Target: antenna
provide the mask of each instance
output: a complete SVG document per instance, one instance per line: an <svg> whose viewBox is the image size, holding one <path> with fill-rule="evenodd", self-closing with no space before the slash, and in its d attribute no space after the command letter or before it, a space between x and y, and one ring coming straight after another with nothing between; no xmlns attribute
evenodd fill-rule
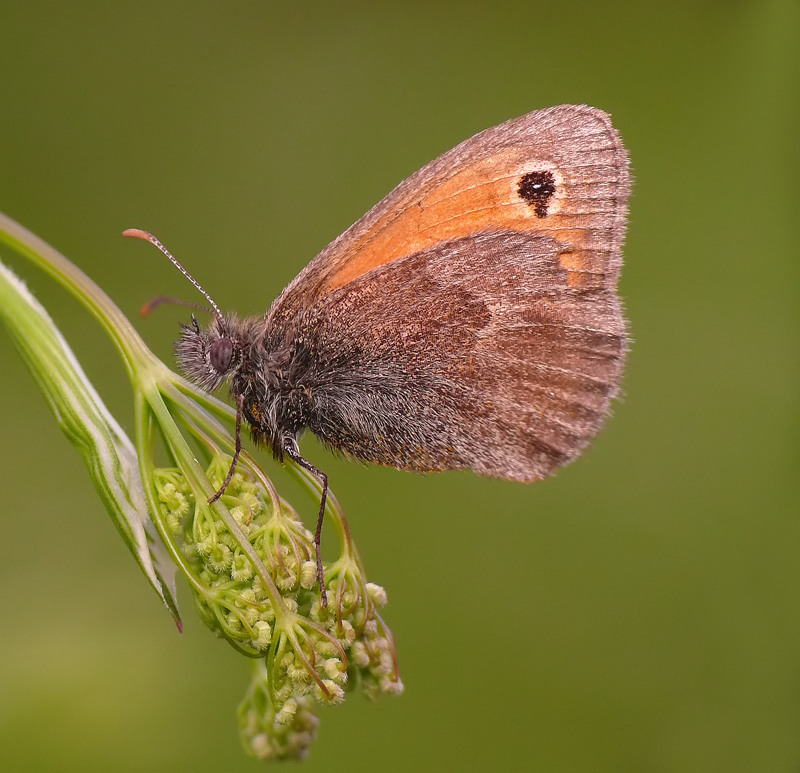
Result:
<svg viewBox="0 0 800 773"><path fill-rule="evenodd" d="M199 291L206 299L212 307L214 315L220 321L225 321L222 313L218 306L204 289L170 252L163 245L157 238L148 232L140 229L128 229L123 232L123 236L127 237L136 238L148 241L155 245L175 266Z"/></svg>

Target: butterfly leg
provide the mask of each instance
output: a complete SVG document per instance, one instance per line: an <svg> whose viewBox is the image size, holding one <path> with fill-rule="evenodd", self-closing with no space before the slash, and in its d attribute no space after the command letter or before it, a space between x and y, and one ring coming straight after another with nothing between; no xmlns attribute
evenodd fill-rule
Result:
<svg viewBox="0 0 800 773"><path fill-rule="evenodd" d="M324 581L323 566L321 556L321 535L324 515L326 507L328 488L328 476L302 457L294 445L288 442L284 444L284 452L297 464L317 477L322 483L321 503L318 518L314 539L317 568L317 578L319 583L322 606L327 608L327 598Z"/></svg>
<svg viewBox="0 0 800 773"><path fill-rule="evenodd" d="M241 429L244 401L244 396L240 395L237 400L237 408L235 438L235 450L231 465L225 479L220 488L207 502L211 504L222 496L231 481L235 471L242 448L241 439Z"/></svg>

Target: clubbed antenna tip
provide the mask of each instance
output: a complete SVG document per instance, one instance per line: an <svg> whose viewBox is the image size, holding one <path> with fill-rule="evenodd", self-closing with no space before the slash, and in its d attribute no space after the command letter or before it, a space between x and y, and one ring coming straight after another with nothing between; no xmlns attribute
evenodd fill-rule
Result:
<svg viewBox="0 0 800 773"><path fill-rule="evenodd" d="M217 305L204 289L164 246L155 236L144 230L132 228L123 231L123 236L131 238L136 238L148 241L155 245L198 290L204 296L211 306L215 317L217 317L222 322L224 318L221 311Z"/></svg>

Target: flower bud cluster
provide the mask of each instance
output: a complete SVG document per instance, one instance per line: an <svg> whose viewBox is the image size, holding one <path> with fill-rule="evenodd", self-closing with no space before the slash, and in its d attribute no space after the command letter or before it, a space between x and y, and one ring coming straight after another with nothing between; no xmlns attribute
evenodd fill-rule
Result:
<svg viewBox="0 0 800 773"><path fill-rule="evenodd" d="M391 633L375 610L387 602L383 588L366 581L351 544L343 546L342 554L325 572L330 605L322 606L317 585L313 537L292 508L275 493L268 480L239 467L220 500L233 520L222 518L218 509L195 497L184 476L176 469L157 469L153 478L165 529L185 561L182 568L189 578L199 613L206 625L245 655L260 659L263 669L257 674L239 711L240 730L247 750L260 758L304 756L315 734L314 701L331 705L343 701L346 691L358 686L370 697L402 691ZM228 467L224 457L215 457L207 473L213 485L221 485Z"/></svg>
<svg viewBox="0 0 800 773"><path fill-rule="evenodd" d="M308 694L287 699L281 706L277 707L269 689L270 684L264 660L255 661L254 675L245 697L237 711L243 745L250 755L260 760L283 759L301 759L306 757L320 721L314 712L313 699Z"/></svg>

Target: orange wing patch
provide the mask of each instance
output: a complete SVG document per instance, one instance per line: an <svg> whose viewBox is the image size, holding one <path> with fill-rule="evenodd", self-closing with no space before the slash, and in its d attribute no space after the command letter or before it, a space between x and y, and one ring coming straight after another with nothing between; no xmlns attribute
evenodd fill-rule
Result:
<svg viewBox="0 0 800 773"><path fill-rule="evenodd" d="M484 232L503 230L544 233L564 245L558 259L568 274L569 286L582 287L603 286L611 234L598 234L597 214L607 221L612 209L612 195L607 201L602 198L604 181L593 180L590 168L577 168L583 179L571 179L551 161L531 159L528 149L517 147L508 149L460 168L456 173L443 178L441 183L421 192L415 201L407 201L396 210L387 212L359 241L344 263L325 282L326 289L331 290L344 286L370 270L449 240L468 237ZM536 179L538 173L548 173L555 189L536 200L522 187L525 176Z"/></svg>

